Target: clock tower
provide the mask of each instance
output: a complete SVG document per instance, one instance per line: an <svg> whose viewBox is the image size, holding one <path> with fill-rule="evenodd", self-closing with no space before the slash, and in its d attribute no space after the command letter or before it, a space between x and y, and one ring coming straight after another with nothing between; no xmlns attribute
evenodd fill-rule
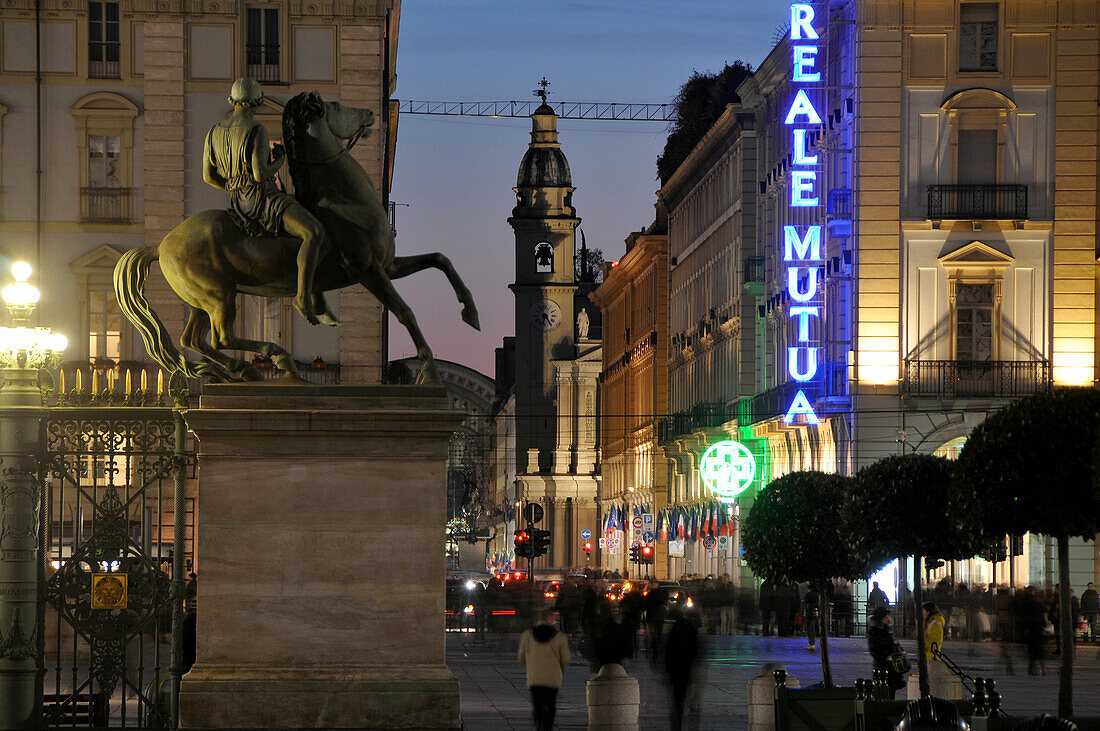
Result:
<svg viewBox="0 0 1100 731"><path fill-rule="evenodd" d="M515 321L515 376L518 472L537 473L552 469L556 442L556 419L557 379L552 362L576 358L574 296L577 286L574 280L574 232L580 221L572 205L572 186L569 166L558 141L557 117L541 92L544 101L532 114L531 140L519 168L515 190L516 205L509 220L515 235L515 282L510 286L516 298Z"/></svg>

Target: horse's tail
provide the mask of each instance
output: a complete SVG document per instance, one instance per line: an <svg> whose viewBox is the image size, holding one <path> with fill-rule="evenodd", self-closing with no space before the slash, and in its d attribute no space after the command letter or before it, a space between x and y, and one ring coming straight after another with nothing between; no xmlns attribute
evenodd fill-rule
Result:
<svg viewBox="0 0 1100 731"><path fill-rule="evenodd" d="M199 378L218 373L210 364L189 362L175 347L167 330L150 305L144 293L144 287L152 262L159 258L159 246L137 248L125 252L116 264L113 277L114 291L120 308L141 334L147 353L159 364L171 373L182 371L188 378Z"/></svg>

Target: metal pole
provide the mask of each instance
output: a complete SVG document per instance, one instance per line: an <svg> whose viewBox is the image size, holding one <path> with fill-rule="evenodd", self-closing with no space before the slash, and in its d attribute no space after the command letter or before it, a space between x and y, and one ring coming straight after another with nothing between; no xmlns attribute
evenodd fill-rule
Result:
<svg viewBox="0 0 1100 731"><path fill-rule="evenodd" d="M179 698L182 673L182 633L184 585L184 536L185 528L184 471L186 467L185 437L186 433L181 410L177 407L173 410L174 432L174 446L175 468L173 473L174 493L174 518L172 579L170 592L172 633L170 666L171 684L171 728L179 728Z"/></svg>
<svg viewBox="0 0 1100 731"><path fill-rule="evenodd" d="M0 390L0 466L3 470L0 482L0 523L5 529L0 535L0 632L5 640L0 652L0 728L33 728L40 725L40 643L38 637L42 539L42 489L36 461L40 422L43 412L36 371L21 363L3 369L3 386Z"/></svg>

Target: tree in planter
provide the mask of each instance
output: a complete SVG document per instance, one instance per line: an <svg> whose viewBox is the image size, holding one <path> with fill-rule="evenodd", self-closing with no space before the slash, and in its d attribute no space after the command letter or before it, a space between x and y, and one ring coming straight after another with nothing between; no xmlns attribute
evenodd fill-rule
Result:
<svg viewBox="0 0 1100 731"><path fill-rule="evenodd" d="M1061 653L1060 651L1058 714L1066 719L1072 716L1072 673L1074 649L1070 596L1068 538L1094 536L1100 529L1100 494L1098 490L1100 455L1100 392L1090 388L1059 388L1020 399L995 414L974 429L960 455L955 472L958 490L979 496L987 535L1038 533L1054 537L1058 544Z"/></svg>
<svg viewBox="0 0 1100 731"><path fill-rule="evenodd" d="M921 696L929 696L928 668L924 648L924 623L920 620L922 608L922 560L926 558L960 560L972 557L988 543L981 536L977 502L973 494L955 489L952 463L942 457L914 453L888 457L860 470L848 495L845 513L849 520L854 552L864 560L881 563L884 557L914 556L913 582L918 651L918 666Z"/></svg>
<svg viewBox="0 0 1100 731"><path fill-rule="evenodd" d="M826 587L833 578L864 579L871 571L871 560L857 561L851 550L846 521L842 517L845 495L852 479L840 475L807 471L790 473L773 481L758 494L741 531L747 565L765 580L780 581L811 582L819 591L820 620L822 629L820 648L824 686L833 687L828 648L829 604Z"/></svg>

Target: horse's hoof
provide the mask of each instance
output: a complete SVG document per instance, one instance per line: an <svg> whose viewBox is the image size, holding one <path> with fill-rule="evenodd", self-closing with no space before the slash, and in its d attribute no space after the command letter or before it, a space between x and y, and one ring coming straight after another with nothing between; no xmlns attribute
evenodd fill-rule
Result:
<svg viewBox="0 0 1100 731"><path fill-rule="evenodd" d="M295 298L293 302L294 307L309 324L314 325L320 324L320 321L317 316L311 305L305 305Z"/></svg>
<svg viewBox="0 0 1100 731"><path fill-rule="evenodd" d="M330 313L326 312L317 318L321 324L327 325L331 327L337 327L339 324L339 319Z"/></svg>
<svg viewBox="0 0 1100 731"><path fill-rule="evenodd" d="M468 305L463 308L462 315L462 320L475 329L479 331L481 330L478 312L476 308L472 305Z"/></svg>
<svg viewBox="0 0 1100 731"><path fill-rule="evenodd" d="M255 366L248 364L237 373L242 380L252 382L264 380L262 373Z"/></svg>

